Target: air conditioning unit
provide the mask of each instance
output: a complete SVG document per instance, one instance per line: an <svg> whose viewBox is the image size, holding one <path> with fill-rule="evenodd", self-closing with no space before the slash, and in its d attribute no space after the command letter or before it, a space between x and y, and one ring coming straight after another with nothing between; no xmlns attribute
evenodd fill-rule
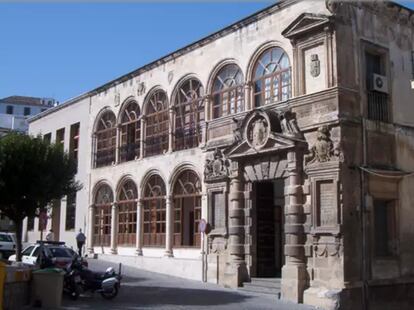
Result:
<svg viewBox="0 0 414 310"><path fill-rule="evenodd" d="M413 89L414 91L414 80L411 80L411 89Z"/></svg>
<svg viewBox="0 0 414 310"><path fill-rule="evenodd" d="M374 73L373 75L372 88L373 90L384 93L388 93L388 88L387 77L377 74Z"/></svg>

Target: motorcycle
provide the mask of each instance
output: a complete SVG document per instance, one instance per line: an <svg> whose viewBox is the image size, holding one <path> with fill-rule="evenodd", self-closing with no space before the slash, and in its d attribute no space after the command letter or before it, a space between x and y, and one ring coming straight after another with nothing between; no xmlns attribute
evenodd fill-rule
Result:
<svg viewBox="0 0 414 310"><path fill-rule="evenodd" d="M63 289L64 293L67 293L72 300L76 300L79 297L81 289L81 281L82 283L81 277L78 271L75 267L73 262L66 266L65 270L66 272L64 276Z"/></svg>
<svg viewBox="0 0 414 310"><path fill-rule="evenodd" d="M121 264L119 264L119 269L117 274L112 267L107 268L104 273L92 271L86 267L82 263L82 259L76 257L71 264L71 268L74 273L72 274L68 273L68 290L71 284L73 295L75 290L79 287L84 292L88 291L100 293L103 298L108 299L112 299L116 297L119 291L122 277L121 274Z"/></svg>

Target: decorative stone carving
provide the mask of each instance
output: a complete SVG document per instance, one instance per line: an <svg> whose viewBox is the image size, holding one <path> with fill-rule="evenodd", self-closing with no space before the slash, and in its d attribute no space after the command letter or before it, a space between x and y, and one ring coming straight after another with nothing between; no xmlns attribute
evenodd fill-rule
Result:
<svg viewBox="0 0 414 310"><path fill-rule="evenodd" d="M269 131L268 130L268 125L265 119L264 118L260 118L251 123L250 127L251 135L251 139L249 139L249 141L253 147L259 147L264 145L267 139Z"/></svg>
<svg viewBox="0 0 414 310"><path fill-rule="evenodd" d="M168 76L168 82L170 85L173 79L174 75L173 71L169 71Z"/></svg>
<svg viewBox="0 0 414 310"><path fill-rule="evenodd" d="M285 135L291 137L302 138L302 134L298 126L295 113L289 112L291 111L285 111L287 112L280 113L279 116L282 132Z"/></svg>
<svg viewBox="0 0 414 310"><path fill-rule="evenodd" d="M242 130L242 120L238 120L237 118L233 117L233 120L236 125L235 129L233 131L234 139L235 143L239 143L243 141Z"/></svg>
<svg viewBox="0 0 414 310"><path fill-rule="evenodd" d="M339 243L336 243L332 244L317 244L313 246L313 250L316 256L322 257L326 257L330 256L335 257L339 257L340 255L340 249L341 247Z"/></svg>
<svg viewBox="0 0 414 310"><path fill-rule="evenodd" d="M117 92L114 97L114 104L115 106L119 106L121 101L120 98L120 94Z"/></svg>
<svg viewBox="0 0 414 310"><path fill-rule="evenodd" d="M318 54L312 54L311 57L311 64L310 72L312 77L318 77L320 74L320 61L318 57Z"/></svg>
<svg viewBox="0 0 414 310"><path fill-rule="evenodd" d="M225 157L222 151L218 149L216 149L213 155L213 159L206 159L204 172L204 176L206 181L220 179L228 177L229 173L229 162Z"/></svg>
<svg viewBox="0 0 414 310"><path fill-rule="evenodd" d="M137 94L139 96L144 95L146 90L146 87L144 82L140 82L138 85Z"/></svg>
<svg viewBox="0 0 414 310"><path fill-rule="evenodd" d="M310 150L310 154L305 156L305 165L316 163L320 163L327 162L332 160L336 160L342 162L343 160L343 155L339 147L335 148L333 143L330 137L330 129L325 125L318 128L318 134L316 142Z"/></svg>

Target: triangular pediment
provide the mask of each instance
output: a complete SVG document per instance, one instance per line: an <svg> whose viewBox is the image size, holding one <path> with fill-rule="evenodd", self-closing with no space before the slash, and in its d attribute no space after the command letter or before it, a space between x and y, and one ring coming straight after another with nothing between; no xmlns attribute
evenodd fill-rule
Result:
<svg viewBox="0 0 414 310"><path fill-rule="evenodd" d="M234 160L242 157L267 154L292 148L296 146L298 142L297 139L285 136L282 134L271 132L265 144L259 147L253 147L249 144L247 140L242 141L241 143L236 145L232 147L228 150L226 152L227 157Z"/></svg>
<svg viewBox="0 0 414 310"><path fill-rule="evenodd" d="M290 24L282 33L282 35L289 39L307 32L313 31L327 24L331 23L331 17L326 15L306 13L303 13Z"/></svg>

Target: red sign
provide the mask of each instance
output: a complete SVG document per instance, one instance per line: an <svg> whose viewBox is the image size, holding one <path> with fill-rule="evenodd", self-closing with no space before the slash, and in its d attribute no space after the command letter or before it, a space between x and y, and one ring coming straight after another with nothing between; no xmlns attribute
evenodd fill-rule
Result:
<svg viewBox="0 0 414 310"><path fill-rule="evenodd" d="M47 226L48 218L47 213L45 211L41 211L43 212L40 212L39 217L39 229L41 230L45 230Z"/></svg>

